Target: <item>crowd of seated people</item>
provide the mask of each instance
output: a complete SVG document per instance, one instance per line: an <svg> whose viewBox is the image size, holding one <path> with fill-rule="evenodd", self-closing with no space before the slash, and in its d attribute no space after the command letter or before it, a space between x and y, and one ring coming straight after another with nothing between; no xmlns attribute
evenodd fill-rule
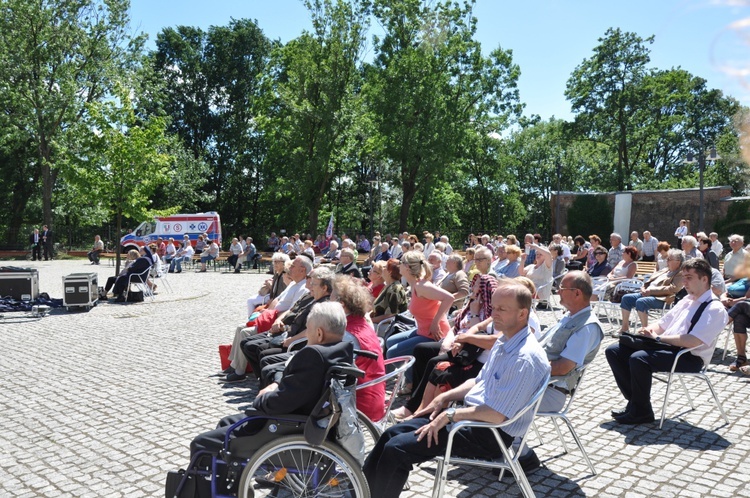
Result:
<svg viewBox="0 0 750 498"><path fill-rule="evenodd" d="M546 406L559 410L574 383L573 370L590 362L598 350L603 332L588 302L598 299L612 299L618 284L630 279L642 279L641 288L618 297L622 320L621 333L630 330L631 311L635 309L641 329L658 330L649 325L649 311L665 309L689 295L683 288L683 266L689 260L704 259L713 268L710 289L727 309L734 328L737 357L729 369L750 375L745 352L747 329L750 325L750 260L740 235L729 237L730 250L722 265L715 234L682 235L679 250L643 231L643 240L635 230L626 245L618 233L610 233L608 248L597 235L566 237L556 233L551 244L543 243L539 234L526 234L522 246L515 236L470 235L461 254L453 250L447 237L424 233L421 238L409 233L373 237L371 245L362 235L337 238L269 237L267 245L275 250L273 259L274 275L247 301L249 321L236 329L225 382L243 382L251 372L260 387L254 409L267 410L267 399L294 391L292 375L301 367L300 355L309 355L308 348L327 344L352 343L352 350L366 350L377 355L377 359L354 355L350 359L366 373L361 383L385 375L384 359L407 355L417 359L398 392L411 395L404 406L393 413L398 420L420 420L461 388L483 378L481 373L496 366L496 345L503 342L506 323L492 307L497 303L520 303L523 319L514 326L514 333L524 330L541 343L553 373L563 379L551 387ZM385 386L378 385L357 394L358 408L374 421L383 417ZM560 305L569 312L564 321L543 331L534 308L544 309L553 292L560 294ZM374 326L408 311L414 322L413 328L397 332L379 341ZM326 315L333 315L334 306L345 316L342 334L333 321L322 327L312 312L325 304ZM654 417L627 409L612 416L621 424L641 423ZM205 448L215 435L211 432L198 438L191 449ZM525 456L524 471L539 465L537 458ZM605 278L603 292L597 293L591 278ZM650 275L638 274L638 263L650 263ZM533 297L538 304L527 306L527 297ZM302 338L308 345L292 346Z"/></svg>

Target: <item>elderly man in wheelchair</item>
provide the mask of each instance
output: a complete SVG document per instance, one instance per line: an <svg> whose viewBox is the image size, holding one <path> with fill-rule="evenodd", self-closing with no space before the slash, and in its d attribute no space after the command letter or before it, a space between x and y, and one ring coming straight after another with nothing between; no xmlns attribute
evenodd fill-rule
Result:
<svg viewBox="0 0 750 498"><path fill-rule="evenodd" d="M191 460L188 469L167 474L166 497L211 497L304 496L369 497L369 490L361 468L364 455L364 442L357 428L354 386L356 378L364 374L353 366L353 345L342 341L347 319L339 303L324 302L314 305L307 319L308 345L297 353L287 365L282 380L263 389L254 401L251 410L223 418L215 429L198 435L191 443Z"/></svg>

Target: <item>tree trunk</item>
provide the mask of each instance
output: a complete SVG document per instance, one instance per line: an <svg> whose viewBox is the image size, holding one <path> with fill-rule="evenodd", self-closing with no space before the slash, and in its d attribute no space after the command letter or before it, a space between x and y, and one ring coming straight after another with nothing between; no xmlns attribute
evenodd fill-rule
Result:
<svg viewBox="0 0 750 498"><path fill-rule="evenodd" d="M116 258L115 263L116 267L115 275L119 275L120 271L121 257L121 247L120 240L122 229L122 209L118 208L116 219Z"/></svg>
<svg viewBox="0 0 750 498"><path fill-rule="evenodd" d="M408 230L408 218L412 202L416 193L416 189L413 183L409 184L404 184L403 191L403 200L400 208L399 221L399 232L402 233Z"/></svg>

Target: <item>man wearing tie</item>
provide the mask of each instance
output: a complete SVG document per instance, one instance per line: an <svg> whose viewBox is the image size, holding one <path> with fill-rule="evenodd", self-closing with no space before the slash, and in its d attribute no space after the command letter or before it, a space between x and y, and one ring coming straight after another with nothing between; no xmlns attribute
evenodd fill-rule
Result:
<svg viewBox="0 0 750 498"><path fill-rule="evenodd" d="M42 238L39 232L39 229L34 229L33 233L30 236L30 242L32 250L32 261L41 260L41 246Z"/></svg>
<svg viewBox="0 0 750 498"><path fill-rule="evenodd" d="M43 253L45 261L52 259L52 232L49 230L47 225L44 225L41 232L42 240Z"/></svg>

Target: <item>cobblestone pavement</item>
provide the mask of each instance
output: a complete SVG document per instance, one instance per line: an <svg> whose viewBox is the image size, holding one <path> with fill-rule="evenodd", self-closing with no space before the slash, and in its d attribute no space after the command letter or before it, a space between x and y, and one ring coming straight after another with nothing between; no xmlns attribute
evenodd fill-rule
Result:
<svg viewBox="0 0 750 498"><path fill-rule="evenodd" d="M219 369L217 346L231 341L233 327L245 319L245 299L267 276L253 272L238 275L210 271L202 275L189 271L169 276L173 293L159 286L156 302L125 305L102 304L87 312L57 311L39 320L22 313L7 313L0 320L0 336L3 343L0 365L0 496L39 497L71 496L104 497L162 496L165 472L187 465L189 440L199 432L212 428L219 418L247 405L252 399L248 384L222 385L215 376ZM734 358L733 345L724 363L719 348L709 373L731 421L725 426L704 387L696 384L696 411L691 411L678 390L668 408L668 419L660 432L656 424L620 428L609 419L608 411L623 404L602 352L596 358L586 378L571 418L598 472L592 477L570 437L565 435L572 453L564 454L549 420L537 422L545 443L530 439L545 466L529 477L537 496L563 497L584 496L661 497L750 496L748 454L750 379L729 373L726 367ZM469 497L519 496L521 492L510 477L499 482L485 471L458 468L450 470L446 496ZM115 272L111 266L91 266L81 260L26 263L40 269L40 289L54 297L62 297L62 275L96 270L102 283ZM429 496L435 467L428 462L414 471L406 497ZM654 406L660 406L665 387L654 386ZM552 312L541 312L543 322L552 323Z"/></svg>

